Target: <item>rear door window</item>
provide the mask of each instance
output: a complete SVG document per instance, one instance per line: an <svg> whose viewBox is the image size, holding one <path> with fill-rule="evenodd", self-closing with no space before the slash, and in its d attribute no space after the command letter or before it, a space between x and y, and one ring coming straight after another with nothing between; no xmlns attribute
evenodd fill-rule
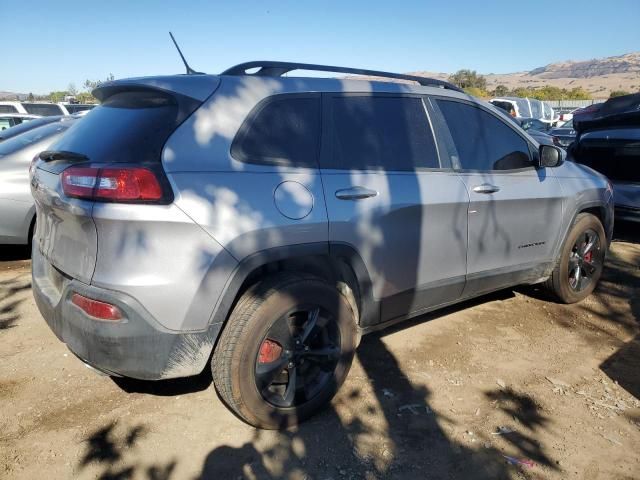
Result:
<svg viewBox="0 0 640 480"><path fill-rule="evenodd" d="M335 96L331 98L329 123L330 127L330 153L323 163L323 168L356 170L381 169L391 171L411 171L417 168L440 168L434 139L422 99L417 97L369 96Z"/></svg>
<svg viewBox="0 0 640 480"><path fill-rule="evenodd" d="M458 154L458 160L462 169L479 171L510 170L532 167L528 143L510 127L494 116L480 108L460 102L438 99L436 102L446 121Z"/></svg>
<svg viewBox="0 0 640 480"><path fill-rule="evenodd" d="M239 130L232 145L231 152L233 158L242 162L259 164L317 168L320 144L321 112L321 95L275 95L259 104L249 115Z"/></svg>

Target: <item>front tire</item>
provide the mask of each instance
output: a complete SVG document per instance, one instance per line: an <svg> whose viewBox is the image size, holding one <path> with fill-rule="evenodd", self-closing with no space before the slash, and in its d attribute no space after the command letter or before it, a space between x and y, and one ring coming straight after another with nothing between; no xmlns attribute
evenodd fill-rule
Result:
<svg viewBox="0 0 640 480"><path fill-rule="evenodd" d="M253 286L240 298L229 319L220 338L212 359L212 371L214 383L221 398L237 415L253 426L272 429L292 426L311 416L331 400L346 377L351 365L356 346L356 315L350 302L334 287L314 276L294 273L280 273Z"/></svg>
<svg viewBox="0 0 640 480"><path fill-rule="evenodd" d="M592 293L602 273L607 246L607 241L603 226L597 217L588 213L582 213L577 216L571 229L563 245L560 257L552 274L545 284L547 289L561 302L569 304L581 301Z"/></svg>

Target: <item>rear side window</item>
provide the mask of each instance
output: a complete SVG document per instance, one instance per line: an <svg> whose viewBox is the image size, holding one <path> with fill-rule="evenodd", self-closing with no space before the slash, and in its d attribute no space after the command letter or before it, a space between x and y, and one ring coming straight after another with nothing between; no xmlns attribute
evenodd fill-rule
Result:
<svg viewBox="0 0 640 480"><path fill-rule="evenodd" d="M59 115L63 114L62 110L58 105L52 104L25 103L24 103L22 105L28 113L35 115L48 116Z"/></svg>
<svg viewBox="0 0 640 480"><path fill-rule="evenodd" d="M231 152L233 158L243 162L267 165L276 165L317 168L320 142L321 109L320 96L285 96L272 97L262 103L250 114L241 127L232 145Z"/></svg>
<svg viewBox="0 0 640 480"><path fill-rule="evenodd" d="M131 91L117 93L109 97L100 105L95 108L80 121L75 124L60 141L51 146L50 150L62 150L83 154L96 162L112 162L139 163L160 162L162 148L166 140L175 129L179 121L178 105L173 96L155 91Z"/></svg>
<svg viewBox="0 0 640 480"><path fill-rule="evenodd" d="M393 171L411 171L417 168L440 168L433 136L421 98L407 97L363 96L332 97L331 110L331 152L323 168L364 170L371 169L383 169Z"/></svg>
<svg viewBox="0 0 640 480"><path fill-rule="evenodd" d="M18 113L18 111L16 107L12 105L0 105L0 113Z"/></svg>
<svg viewBox="0 0 640 480"><path fill-rule="evenodd" d="M526 141L512 129L497 118L481 109L464 103L438 99L437 103L447 123L457 150L460 164L463 169L487 171L496 170L508 170L532 167L528 145Z"/></svg>

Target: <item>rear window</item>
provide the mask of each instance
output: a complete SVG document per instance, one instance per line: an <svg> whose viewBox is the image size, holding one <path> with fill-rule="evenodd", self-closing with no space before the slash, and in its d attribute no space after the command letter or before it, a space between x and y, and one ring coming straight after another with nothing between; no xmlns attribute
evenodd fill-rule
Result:
<svg viewBox="0 0 640 480"><path fill-rule="evenodd" d="M12 105L0 105L0 113L18 113L18 111L16 107Z"/></svg>
<svg viewBox="0 0 640 480"><path fill-rule="evenodd" d="M411 171L417 168L440 168L434 140L422 100L414 97L358 96L332 97L331 136L331 154L324 168L365 170L370 169L383 169L393 171Z"/></svg>
<svg viewBox="0 0 640 480"><path fill-rule="evenodd" d="M49 149L69 151L85 155L93 162L115 162L140 163L159 162L163 145L178 123L178 104L172 96L153 91L133 91L117 93L107 98L105 102L95 108L81 120L74 125L61 140L52 145Z"/></svg>
<svg viewBox="0 0 640 480"><path fill-rule="evenodd" d="M48 124L34 129L8 139L0 143L0 155L7 155L15 152L66 130L69 128L70 123L55 122L57 123Z"/></svg>
<svg viewBox="0 0 640 480"><path fill-rule="evenodd" d="M241 127L232 145L231 154L237 160L249 163L317 168L320 143L321 104L319 95L311 96L280 96L269 99L250 114Z"/></svg>
<svg viewBox="0 0 640 480"><path fill-rule="evenodd" d="M58 105L52 104L27 103L23 103L22 105L28 113L35 115L47 116L60 115L64 113Z"/></svg>

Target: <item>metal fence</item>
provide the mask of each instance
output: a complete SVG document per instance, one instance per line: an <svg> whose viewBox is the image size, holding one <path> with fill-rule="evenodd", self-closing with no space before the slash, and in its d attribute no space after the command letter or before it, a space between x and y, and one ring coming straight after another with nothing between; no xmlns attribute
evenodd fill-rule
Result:
<svg viewBox="0 0 640 480"><path fill-rule="evenodd" d="M544 102L550 105L553 109L577 108L584 107L597 103L604 101L600 99L593 99L589 100L545 100Z"/></svg>

